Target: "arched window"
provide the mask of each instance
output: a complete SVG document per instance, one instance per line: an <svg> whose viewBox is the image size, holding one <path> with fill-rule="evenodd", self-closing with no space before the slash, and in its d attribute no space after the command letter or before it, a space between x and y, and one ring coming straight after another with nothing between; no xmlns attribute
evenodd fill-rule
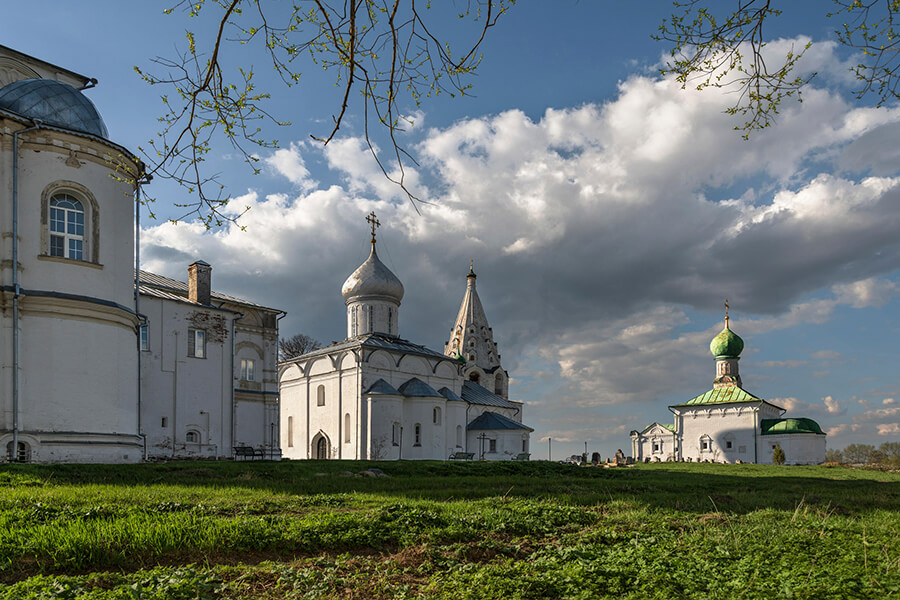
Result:
<svg viewBox="0 0 900 600"><path fill-rule="evenodd" d="M51 197L49 205L49 255L77 260L85 260L85 210L83 205L77 198L65 193L60 193Z"/></svg>
<svg viewBox="0 0 900 600"><path fill-rule="evenodd" d="M344 419L344 443L350 443L351 439L351 430L350 432L351 417L349 413L346 413Z"/></svg>
<svg viewBox="0 0 900 600"><path fill-rule="evenodd" d="M503 393L504 384L503 377L498 374L495 380L495 388L494 393L498 395L502 395Z"/></svg>
<svg viewBox="0 0 900 600"><path fill-rule="evenodd" d="M421 446L421 426L418 422L414 426L414 446Z"/></svg>
<svg viewBox="0 0 900 600"><path fill-rule="evenodd" d="M480 379L480 375L476 372L472 372L469 376L469 380L473 382L478 383Z"/></svg>
<svg viewBox="0 0 900 600"><path fill-rule="evenodd" d="M293 416L288 416L288 447L293 447Z"/></svg>
<svg viewBox="0 0 900 600"><path fill-rule="evenodd" d="M351 317L351 337L354 337L358 335L357 311L358 307L355 306L350 309Z"/></svg>
<svg viewBox="0 0 900 600"><path fill-rule="evenodd" d="M99 264L99 206L91 191L83 185L73 181L59 180L46 186L41 193L41 251L44 256L64 258Z"/></svg>
<svg viewBox="0 0 900 600"><path fill-rule="evenodd" d="M393 307L388 307L388 322L387 333L389 334L393 334Z"/></svg>
<svg viewBox="0 0 900 600"><path fill-rule="evenodd" d="M325 406L325 389L324 385L319 385L317 388L317 406Z"/></svg>
<svg viewBox="0 0 900 600"><path fill-rule="evenodd" d="M463 430L461 425L457 425L456 430L456 446L458 447L462 447L463 445Z"/></svg>
<svg viewBox="0 0 900 600"><path fill-rule="evenodd" d="M201 440L200 433L195 430L189 430L186 434L185 439L186 443L199 444Z"/></svg>
<svg viewBox="0 0 900 600"><path fill-rule="evenodd" d="M434 407L433 410L433 422L436 426L441 424L441 408L439 407Z"/></svg>
<svg viewBox="0 0 900 600"><path fill-rule="evenodd" d="M368 305L368 314L367 316L368 326L367 328L369 333L374 332L374 305Z"/></svg>
<svg viewBox="0 0 900 600"><path fill-rule="evenodd" d="M399 422L393 422L392 429L392 446L400 446L401 427Z"/></svg>

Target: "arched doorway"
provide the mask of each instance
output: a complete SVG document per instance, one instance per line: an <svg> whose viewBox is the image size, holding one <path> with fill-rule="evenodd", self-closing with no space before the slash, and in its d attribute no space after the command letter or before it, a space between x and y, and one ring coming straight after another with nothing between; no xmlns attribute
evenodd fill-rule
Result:
<svg viewBox="0 0 900 600"><path fill-rule="evenodd" d="M323 460L330 459L330 451L331 447L329 439L320 431L314 438L312 442L312 453L314 459Z"/></svg>

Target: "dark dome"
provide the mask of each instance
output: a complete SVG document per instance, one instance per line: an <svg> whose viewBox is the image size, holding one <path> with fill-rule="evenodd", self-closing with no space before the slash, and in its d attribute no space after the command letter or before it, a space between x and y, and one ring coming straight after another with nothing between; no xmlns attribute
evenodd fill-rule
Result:
<svg viewBox="0 0 900 600"><path fill-rule="evenodd" d="M0 88L0 108L11 111L28 118L39 120L47 124L84 132L107 138L108 134L107 128L92 102L78 90L64 83L47 79L23 79Z"/></svg>

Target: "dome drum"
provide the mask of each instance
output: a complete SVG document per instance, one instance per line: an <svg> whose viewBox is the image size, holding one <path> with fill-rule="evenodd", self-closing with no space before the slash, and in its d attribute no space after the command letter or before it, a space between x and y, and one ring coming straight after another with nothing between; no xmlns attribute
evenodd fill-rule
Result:
<svg viewBox="0 0 900 600"><path fill-rule="evenodd" d="M64 83L48 79L22 79L0 88L0 108L17 114L29 119L42 122L49 125L99 136L104 139L108 138L108 131L94 104L78 90Z"/></svg>

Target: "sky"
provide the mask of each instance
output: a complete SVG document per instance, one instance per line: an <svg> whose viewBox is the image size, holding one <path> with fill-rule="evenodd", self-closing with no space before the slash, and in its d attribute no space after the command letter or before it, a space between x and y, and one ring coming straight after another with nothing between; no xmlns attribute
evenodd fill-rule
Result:
<svg viewBox="0 0 900 600"><path fill-rule="evenodd" d="M143 269L184 280L188 264L200 258L212 264L214 289L288 311L280 326L283 337L302 332L327 344L347 336L341 284L369 253L366 215L374 210L380 219L379 255L406 287L399 320L401 337L441 351L462 299L470 259L474 259L478 289L510 379L510 397L524 402L534 458L558 458L588 450L605 456L630 447L629 432L655 422L672 423L669 407L709 390L715 369L707 344L723 328L724 302L728 298L733 330L746 341L740 367L745 390L787 409L787 416L812 417L828 432L828 448L900 440L900 271L900 106L855 99L851 53L835 43L827 2L792 0L766 30L772 55L813 42L797 67L816 76L800 102L786 102L774 126L745 140L733 128L741 123L723 112L734 100L730 92L685 90L658 70L669 47L650 38L671 7L669 1L520 1L489 35L470 98L437 97L403 107L414 123L400 137L419 165L409 165L410 182L425 203L416 208L378 170L364 146L361 114L352 111L338 136L324 149L309 136L327 134L337 95L328 73L306 68L300 85L287 89L274 81L258 48L231 49L228 60L256 68L273 112L291 125L266 130L281 148L259 152L261 173L253 176L228 145L215 146L208 161L221 173L235 214L250 206L238 223L209 231L190 219L171 224L189 193L160 179L148 187L156 220L144 209L141 248ZM136 151L158 132L162 90L142 82L132 67L150 68L153 56L172 56L185 45L185 27L196 29L202 47L210 19L189 20L181 10L165 16L166 2L146 2L37 0L4 7L0 43L99 80L87 93L103 116L113 140Z"/></svg>

